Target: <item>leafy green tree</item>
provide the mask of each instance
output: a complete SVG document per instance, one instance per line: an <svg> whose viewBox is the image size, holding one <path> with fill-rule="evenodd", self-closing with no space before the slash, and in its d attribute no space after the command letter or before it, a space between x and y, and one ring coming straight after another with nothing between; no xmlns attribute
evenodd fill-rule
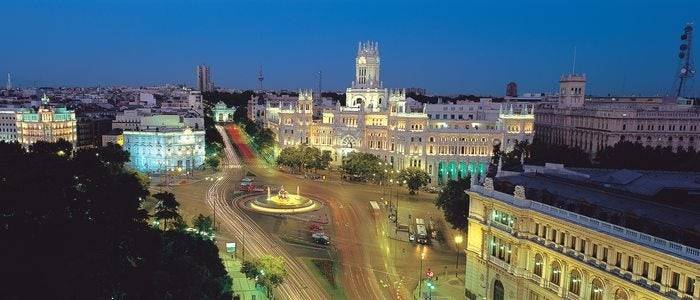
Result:
<svg viewBox="0 0 700 300"><path fill-rule="evenodd" d="M451 224L454 229L466 230L467 220L467 216L469 208L469 196L464 192L470 188L470 178L468 177L453 181L448 181L444 188L440 193L435 201L435 205L443 211L446 221Z"/></svg>
<svg viewBox="0 0 700 300"><path fill-rule="evenodd" d="M163 222L163 230L167 230L167 221L171 220L175 221L179 216L178 209L179 205L173 193L167 192L161 192L153 195L153 197L158 201L156 206L154 215L158 220Z"/></svg>
<svg viewBox="0 0 700 300"><path fill-rule="evenodd" d="M330 165L333 160L332 156L332 152L328 150L323 150L321 156L319 159L319 164L318 162L319 169L324 170L325 170L329 169Z"/></svg>
<svg viewBox="0 0 700 300"><path fill-rule="evenodd" d="M28 152L14 144L0 142L0 195L1 228L0 245L12 245L12 247L0 247L0 262L3 281L3 299L44 299L48 298L79 299L231 299L231 282L218 256L218 251L213 243L176 230L162 232L146 224L148 215L141 207L148 194L146 183L137 173L122 167L129 155L118 147L83 149L67 155L56 155L61 145L39 144L35 152ZM27 182L31 183L42 188L27 188ZM62 245L46 251L47 245Z"/></svg>
<svg viewBox="0 0 700 300"><path fill-rule="evenodd" d="M275 256L268 255L264 255L259 258L257 262L258 268L260 272L259 280L264 286L268 288L268 296L270 293L271 288L275 288L281 284L282 284L285 278L288 274L285 267L283 258Z"/></svg>
<svg viewBox="0 0 700 300"><path fill-rule="evenodd" d="M357 180L365 181L371 179L379 181L384 180L387 175L385 173L382 165L383 163L379 157L373 154L360 152L351 152L345 158L341 167L345 174Z"/></svg>
<svg viewBox="0 0 700 300"><path fill-rule="evenodd" d="M61 156L70 155L72 151L73 147L71 143L63 139L59 139L59 141L54 143L50 142L42 141L38 141L33 144L29 146L29 152L36 154L52 154Z"/></svg>
<svg viewBox="0 0 700 300"><path fill-rule="evenodd" d="M220 158L216 155L211 155L206 158L205 163L207 165L213 170L217 170L220 164Z"/></svg>
<svg viewBox="0 0 700 300"><path fill-rule="evenodd" d="M200 214L193 218L192 223L193 227L197 230L202 233L206 233L207 235L211 235L213 232L213 222L211 218L212 217L201 215L203 214Z"/></svg>
<svg viewBox="0 0 700 300"><path fill-rule="evenodd" d="M256 263L256 262L245 260L242 264L240 272L244 274L248 279L256 279L258 275L259 276L260 272Z"/></svg>
<svg viewBox="0 0 700 300"><path fill-rule="evenodd" d="M417 168L407 168L400 171L398 177L400 181L405 181L410 193L411 194L415 194L420 188L425 186L429 183L430 179L429 175L424 170Z"/></svg>

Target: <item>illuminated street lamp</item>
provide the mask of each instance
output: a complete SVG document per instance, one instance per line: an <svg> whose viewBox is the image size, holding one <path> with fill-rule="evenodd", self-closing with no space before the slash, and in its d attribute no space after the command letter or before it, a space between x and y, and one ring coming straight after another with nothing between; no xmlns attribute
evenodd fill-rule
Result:
<svg viewBox="0 0 700 300"><path fill-rule="evenodd" d="M461 235L458 235L454 237L457 253L456 258L456 277L458 277L459 263L459 258L460 252L459 248L461 243L462 243L463 239Z"/></svg>
<svg viewBox="0 0 700 300"><path fill-rule="evenodd" d="M419 298L422 294L422 290L423 266L423 261L425 258L425 248L422 246L421 245L420 262L419 281Z"/></svg>

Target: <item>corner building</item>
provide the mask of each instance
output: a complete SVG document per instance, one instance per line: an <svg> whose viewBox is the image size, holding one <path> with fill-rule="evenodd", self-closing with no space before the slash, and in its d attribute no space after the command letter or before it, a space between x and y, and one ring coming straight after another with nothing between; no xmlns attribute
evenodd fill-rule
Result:
<svg viewBox="0 0 700 300"><path fill-rule="evenodd" d="M532 141L534 118L532 107L525 103L494 103L489 100L459 104L424 104L422 110L416 111L408 107L405 90L384 88L380 76L380 61L378 43L359 43L355 64L355 79L346 91L346 106L324 107L322 112L314 112L314 95L312 91L300 91L298 100L294 102L276 101L275 105L268 101L261 103L251 98L250 111L265 111L257 114L274 133L280 148L305 144L333 152L333 164L341 164L344 157L350 152L357 151L375 154L397 170L409 167L424 169L430 175L432 184L440 184L452 179L463 178L470 174L483 178L495 144L501 144L501 149L510 150L518 139Z"/></svg>
<svg viewBox="0 0 700 300"><path fill-rule="evenodd" d="M700 250L603 221L527 199L523 186L516 186L514 195L494 191L492 179L487 178L483 186L473 185L467 192L470 198L466 255L465 292L467 299L517 299L540 300L546 299L603 300L700 299L700 288L696 286L700 278Z"/></svg>

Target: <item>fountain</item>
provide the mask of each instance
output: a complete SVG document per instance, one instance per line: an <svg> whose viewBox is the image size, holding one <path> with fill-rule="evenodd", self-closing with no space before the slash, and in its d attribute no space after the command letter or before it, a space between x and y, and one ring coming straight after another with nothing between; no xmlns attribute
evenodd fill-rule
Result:
<svg viewBox="0 0 700 300"><path fill-rule="evenodd" d="M265 213L287 213L301 213L313 211L319 209L320 205L315 201L301 195L299 186L297 186L296 194L291 194L285 190L284 186L281 186L276 195L273 196L270 186L267 189L267 195L258 197L248 203L250 208L255 211Z"/></svg>

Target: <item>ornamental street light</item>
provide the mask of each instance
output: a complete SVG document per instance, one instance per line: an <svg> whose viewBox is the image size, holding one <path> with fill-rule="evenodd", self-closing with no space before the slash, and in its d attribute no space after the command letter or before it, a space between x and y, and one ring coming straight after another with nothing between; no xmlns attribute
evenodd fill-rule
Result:
<svg viewBox="0 0 700 300"><path fill-rule="evenodd" d="M461 243L462 243L463 239L461 235L458 235L454 237L457 253L456 258L456 277L458 277L459 271L459 258L460 252L461 252L459 248Z"/></svg>

